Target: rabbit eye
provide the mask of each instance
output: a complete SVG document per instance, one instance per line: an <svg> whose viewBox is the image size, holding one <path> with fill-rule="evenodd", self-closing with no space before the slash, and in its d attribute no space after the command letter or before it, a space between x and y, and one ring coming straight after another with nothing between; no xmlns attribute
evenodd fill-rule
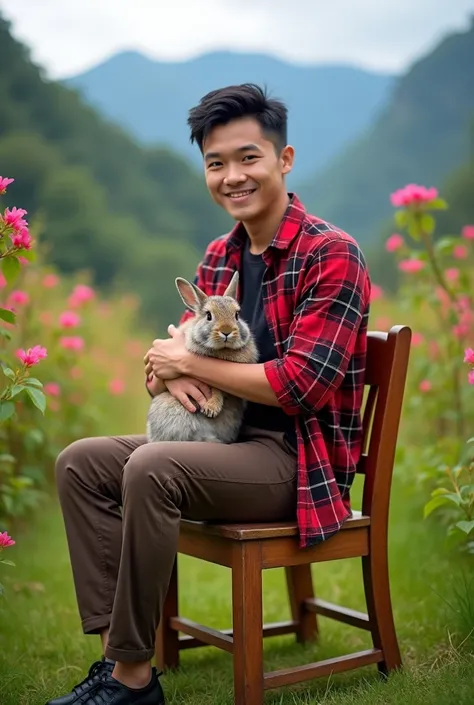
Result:
<svg viewBox="0 0 474 705"><path fill-rule="evenodd" d="M238 310L235 314L235 319L238 320L239 320L239 314Z"/></svg>
<svg viewBox="0 0 474 705"><path fill-rule="evenodd" d="M210 321L212 320L212 316L211 312L208 311L206 315L207 320Z"/></svg>

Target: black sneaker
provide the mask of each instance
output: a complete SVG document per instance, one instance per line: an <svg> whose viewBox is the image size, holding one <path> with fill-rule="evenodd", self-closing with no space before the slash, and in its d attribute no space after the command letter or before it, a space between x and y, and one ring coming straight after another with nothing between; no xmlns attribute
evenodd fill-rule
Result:
<svg viewBox="0 0 474 705"><path fill-rule="evenodd" d="M117 680L107 671L103 672L100 676L93 684L72 700L66 701L68 705L165 705L164 693L158 678L157 669L153 667L150 683L145 687L138 689L132 689L121 683ZM55 704L55 701L51 701L47 705ZM61 701L56 701L61 705Z"/></svg>
<svg viewBox="0 0 474 705"><path fill-rule="evenodd" d="M47 705L70 705L76 702L78 697L85 692L96 682L100 679L103 674L111 674L113 670L115 663L106 661L104 656L102 656L101 660L93 663L89 669L88 674L85 679L73 687L72 691L66 695L48 701Z"/></svg>

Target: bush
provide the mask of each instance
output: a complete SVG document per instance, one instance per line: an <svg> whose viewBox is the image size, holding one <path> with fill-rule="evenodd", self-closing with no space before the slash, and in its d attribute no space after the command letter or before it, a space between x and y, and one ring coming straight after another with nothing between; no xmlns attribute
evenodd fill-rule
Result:
<svg viewBox="0 0 474 705"><path fill-rule="evenodd" d="M434 511L446 525L448 537L470 552L474 552L474 483L473 445L467 443L472 427L470 421L474 407L474 395L469 383L474 384L474 373L466 368L466 362L474 362L474 354L467 344L474 339L473 272L474 250L474 225L466 225L459 235L451 235L433 240L436 224L433 212L449 207L435 190L411 184L392 194L392 203L397 209L395 218L398 228L407 232L408 238L396 232L387 239L386 249L396 257L402 280L395 304L399 316L402 311L413 326L413 352L406 398L403 440L398 457L407 477L416 483L422 483L432 496L423 509L426 518ZM383 299L383 293L380 287L375 287L375 298Z"/></svg>

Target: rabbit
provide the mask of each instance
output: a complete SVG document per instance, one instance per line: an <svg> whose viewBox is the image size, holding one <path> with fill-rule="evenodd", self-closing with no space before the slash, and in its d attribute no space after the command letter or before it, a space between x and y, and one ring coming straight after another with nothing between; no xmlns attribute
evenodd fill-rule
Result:
<svg viewBox="0 0 474 705"><path fill-rule="evenodd" d="M241 363L254 363L258 361L258 352L255 340L246 322L239 318L239 305L236 299L239 275L236 270L230 283L222 296L208 296L194 284L180 277L174 281L185 306L196 314L193 318L188 319L178 329L184 332L186 348L193 353ZM147 438L149 442L170 441L199 441L225 443L236 442L241 426L247 401L213 388L212 395L200 409L196 403L197 411L193 413L189 411L167 391L154 397L149 408L147 419Z"/></svg>

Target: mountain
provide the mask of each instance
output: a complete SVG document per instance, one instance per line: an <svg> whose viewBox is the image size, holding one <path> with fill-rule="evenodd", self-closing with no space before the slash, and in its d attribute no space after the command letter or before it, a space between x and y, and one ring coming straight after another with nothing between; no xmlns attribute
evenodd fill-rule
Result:
<svg viewBox="0 0 474 705"><path fill-rule="evenodd" d="M413 64L408 72L397 82L390 100L373 124L346 149L342 150L329 166L301 185L298 190L306 205L321 216L346 229L365 245L377 240L379 229L392 212L388 194L407 183L413 182L440 187L448 174L465 161L473 149L474 125L474 20L469 30L446 36L433 51Z"/></svg>
<svg viewBox="0 0 474 705"><path fill-rule="evenodd" d="M165 143L200 165L199 149L191 146L186 122L188 111L207 92L218 87L245 82L265 84L273 96L283 98L289 106L289 141L295 146L297 155L293 180L305 177L323 165L371 123L375 115L386 102L393 86L394 77L383 73L375 73L348 66L297 66L265 55L224 52L209 53L192 60L180 62L154 61L137 52L122 52L86 72L67 79L63 83L78 90L83 97L110 119L128 130L143 143Z"/></svg>
<svg viewBox="0 0 474 705"><path fill-rule="evenodd" d="M210 240L226 231L231 223L227 215L211 201L202 176L181 156L166 148L140 146L125 132L102 117L71 90L57 83L45 79L42 70L31 62L27 48L12 37L9 23L0 15L0 65L9 69L0 72L0 173L15 179L1 205L27 208L29 222L40 231L40 240L49 251L47 260L65 272L87 269L91 272L94 285L111 288L118 283L142 297L144 314L152 324L172 322L182 311L182 304L173 284L176 276L192 276L202 250Z"/></svg>

